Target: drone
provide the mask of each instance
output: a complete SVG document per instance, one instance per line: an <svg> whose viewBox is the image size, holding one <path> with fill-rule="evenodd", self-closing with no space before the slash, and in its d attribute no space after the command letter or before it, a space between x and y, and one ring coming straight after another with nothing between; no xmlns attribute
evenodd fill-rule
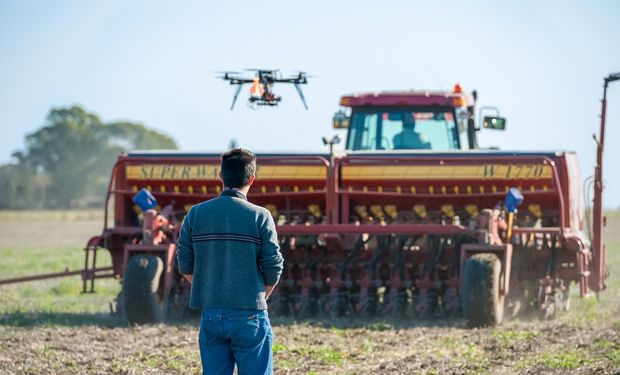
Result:
<svg viewBox="0 0 620 375"><path fill-rule="evenodd" d="M223 72L225 75L218 77L224 80L229 81L231 85L238 85L234 95L230 110L232 111L234 107L242 87L245 84L249 84L250 88L248 101L248 105L253 108L260 106L277 106L281 100L281 96L277 96L272 90L274 83L289 83L294 85L306 110L308 107L300 85L307 84L307 74L301 71L294 75L287 78L284 78L279 70L251 69L246 69L246 71L255 72L254 78L242 77L240 72Z"/></svg>

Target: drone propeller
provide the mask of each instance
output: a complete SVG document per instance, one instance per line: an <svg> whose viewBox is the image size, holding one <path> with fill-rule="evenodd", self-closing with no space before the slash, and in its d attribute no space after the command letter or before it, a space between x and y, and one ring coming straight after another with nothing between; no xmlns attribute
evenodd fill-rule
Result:
<svg viewBox="0 0 620 375"><path fill-rule="evenodd" d="M232 71L214 71L211 73L218 74L216 77L216 78L225 79L223 80L228 80L235 77L232 76L234 75L238 75L242 74L242 72Z"/></svg>
<svg viewBox="0 0 620 375"><path fill-rule="evenodd" d="M244 69L244 71L259 72L264 72L269 73L278 72L281 70L275 69L270 69L252 68L247 68L249 69Z"/></svg>
<svg viewBox="0 0 620 375"><path fill-rule="evenodd" d="M307 72L298 70L294 72L298 75L299 78L316 78L319 76L313 75L309 75Z"/></svg>
<svg viewBox="0 0 620 375"><path fill-rule="evenodd" d="M265 78L269 80L276 79L276 80L281 78L282 74L280 70L278 69L265 69L255 68L251 68L249 69L244 69L245 71L254 72L260 77Z"/></svg>

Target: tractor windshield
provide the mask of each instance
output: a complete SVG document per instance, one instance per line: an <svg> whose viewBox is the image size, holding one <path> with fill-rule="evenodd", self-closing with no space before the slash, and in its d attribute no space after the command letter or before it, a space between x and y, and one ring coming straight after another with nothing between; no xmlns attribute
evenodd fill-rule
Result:
<svg viewBox="0 0 620 375"><path fill-rule="evenodd" d="M396 107L382 108L373 107L371 108L355 108L352 114L347 143L347 150L432 150L441 151L459 149L459 136L453 108L413 108L409 107L405 108Z"/></svg>

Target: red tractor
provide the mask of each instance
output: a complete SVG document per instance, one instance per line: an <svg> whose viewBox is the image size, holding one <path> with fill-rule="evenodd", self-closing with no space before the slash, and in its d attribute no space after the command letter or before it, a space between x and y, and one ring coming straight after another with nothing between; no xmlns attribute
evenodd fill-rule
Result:
<svg viewBox="0 0 620 375"><path fill-rule="evenodd" d="M577 285L581 295L605 289L605 278L600 205L592 220L586 220L576 154L569 152L518 152L479 148L476 135L481 128L504 129L506 122L499 116L485 116L475 123L475 93L465 94L458 85L453 92L393 92L347 95L339 102L345 109L334 116L334 128L348 128L345 151L320 154L258 154L257 178L248 197L251 202L268 208L276 222L286 269L269 303L273 314L298 318L351 316L408 318L463 317L473 326L501 323L504 315L530 310L550 317L556 310L568 308L569 285ZM119 157L113 169L106 200L104 232L88 241L83 277L85 290L94 288L94 279L110 274L97 268L97 250L106 249L112 256L114 277L123 278L119 306L131 323L156 322L166 317L186 314L190 286L179 274L175 262L176 240L180 222L191 206L220 194L219 154L174 152L134 152ZM333 146L337 138L323 141Z"/></svg>

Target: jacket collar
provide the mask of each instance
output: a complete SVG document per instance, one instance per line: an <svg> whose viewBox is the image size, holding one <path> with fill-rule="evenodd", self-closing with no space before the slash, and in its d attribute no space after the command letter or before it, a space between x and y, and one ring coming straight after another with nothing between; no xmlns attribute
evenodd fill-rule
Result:
<svg viewBox="0 0 620 375"><path fill-rule="evenodd" d="M241 192L235 189L226 188L221 192L220 196L229 196L239 198L247 201L247 197Z"/></svg>

